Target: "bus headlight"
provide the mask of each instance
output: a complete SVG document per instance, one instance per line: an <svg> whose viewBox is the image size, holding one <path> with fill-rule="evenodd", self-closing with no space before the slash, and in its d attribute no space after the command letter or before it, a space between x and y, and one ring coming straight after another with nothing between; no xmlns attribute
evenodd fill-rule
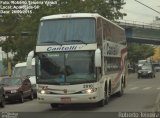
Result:
<svg viewBox="0 0 160 118"><path fill-rule="evenodd" d="M47 92L45 90L41 90L40 92L41 94L45 94Z"/></svg>
<svg viewBox="0 0 160 118"><path fill-rule="evenodd" d="M38 90L38 93L43 94L49 94L49 91L47 90L41 89L43 90Z"/></svg>
<svg viewBox="0 0 160 118"><path fill-rule="evenodd" d="M94 91L91 89L87 89L86 92L90 94L91 93Z"/></svg>
<svg viewBox="0 0 160 118"><path fill-rule="evenodd" d="M90 94L97 91L97 88L91 88L81 91L83 94Z"/></svg>

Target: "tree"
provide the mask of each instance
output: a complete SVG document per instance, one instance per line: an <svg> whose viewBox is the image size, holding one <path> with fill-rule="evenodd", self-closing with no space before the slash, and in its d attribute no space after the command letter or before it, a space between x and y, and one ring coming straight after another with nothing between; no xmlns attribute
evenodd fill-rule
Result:
<svg viewBox="0 0 160 118"><path fill-rule="evenodd" d="M0 30L0 34L4 36L6 36L6 41L1 41L0 44L2 48L3 51L7 53L9 52L13 52L14 50L13 40L15 36L15 26L16 28L19 24L18 19L19 21L19 17L17 15L13 14L6 14L5 16L4 14L2 18L0 18L0 26L1 24Z"/></svg>
<svg viewBox="0 0 160 118"><path fill-rule="evenodd" d="M0 24L3 24L0 28L0 34L6 34L7 38L7 40L0 43L4 52L11 52L15 53L15 55L13 59L15 63L19 61L25 61L27 55L29 51L33 50L35 46L39 22L41 17L48 15L60 14L67 13L77 13L81 12L98 13L103 16L111 20L114 20L119 18L123 18L126 14L119 11L124 7L121 7L125 4L124 0L51 0L58 2L54 6L50 7L44 4L40 5L40 9L33 10L33 14L13 14L3 15L0 19ZM22 36L23 32L28 32L28 36ZM36 1L40 1L38 0L33 0Z"/></svg>
<svg viewBox="0 0 160 118"><path fill-rule="evenodd" d="M138 59L139 60L145 59L154 55L154 48L152 46L143 44L139 45L141 44L129 44L128 47L128 58L131 63L137 63Z"/></svg>
<svg viewBox="0 0 160 118"><path fill-rule="evenodd" d="M57 4L52 7L48 7L44 5L42 5L40 9L34 11L35 14L39 16L58 14L71 13L81 13L85 12L90 13L98 13L103 16L111 20L120 19L118 18L123 18L126 14L121 12L120 10L124 8L122 7L125 3L124 0L53 0L57 2ZM37 13L38 11L38 15Z"/></svg>

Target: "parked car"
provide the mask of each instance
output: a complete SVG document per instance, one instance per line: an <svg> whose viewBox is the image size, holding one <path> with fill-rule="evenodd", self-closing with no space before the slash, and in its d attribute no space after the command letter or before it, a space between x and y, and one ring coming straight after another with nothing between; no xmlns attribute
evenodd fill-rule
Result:
<svg viewBox="0 0 160 118"><path fill-rule="evenodd" d="M18 100L22 103L24 102L24 98L30 98L32 100L34 98L33 95L33 91L30 80L28 78L24 77L25 78L4 78L0 83L2 85L3 85L5 93L5 100L8 101L14 101Z"/></svg>
<svg viewBox="0 0 160 118"><path fill-rule="evenodd" d="M13 72L12 76L13 78L16 77L16 78L19 77L24 77L24 76L28 77L31 83L34 95L34 97L37 97L36 80L35 73L35 59L33 59L32 62L32 69L27 69L26 64L26 62L20 63L18 63L16 64L14 70L13 68Z"/></svg>
<svg viewBox="0 0 160 118"><path fill-rule="evenodd" d="M0 107L5 107L5 93L4 89L2 85L0 85Z"/></svg>
<svg viewBox="0 0 160 118"><path fill-rule="evenodd" d="M160 72L160 63L153 63L154 68L156 72Z"/></svg>
<svg viewBox="0 0 160 118"><path fill-rule="evenodd" d="M149 77L153 78L154 77L155 79L155 71L153 65L151 63L147 63L145 64L141 67L142 68L138 70L138 78L145 77Z"/></svg>

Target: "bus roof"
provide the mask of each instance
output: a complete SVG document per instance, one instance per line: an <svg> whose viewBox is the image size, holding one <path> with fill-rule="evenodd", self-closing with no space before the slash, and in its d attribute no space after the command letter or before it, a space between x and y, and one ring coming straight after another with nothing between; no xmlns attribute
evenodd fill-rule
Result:
<svg viewBox="0 0 160 118"><path fill-rule="evenodd" d="M63 14L51 15L42 17L41 20L47 20L52 19L56 19L69 18L76 18L89 17L93 17L91 18L96 17L100 17L100 15L95 13L72 13L70 14Z"/></svg>
<svg viewBox="0 0 160 118"><path fill-rule="evenodd" d="M117 23L112 22L106 18L96 13L72 13L70 14L59 14L53 15L45 16L40 19L41 21L45 20L58 19L73 18L85 18L83 17L91 18L95 18L100 17L105 20L113 24L118 27L122 30L125 30L123 28L116 24Z"/></svg>

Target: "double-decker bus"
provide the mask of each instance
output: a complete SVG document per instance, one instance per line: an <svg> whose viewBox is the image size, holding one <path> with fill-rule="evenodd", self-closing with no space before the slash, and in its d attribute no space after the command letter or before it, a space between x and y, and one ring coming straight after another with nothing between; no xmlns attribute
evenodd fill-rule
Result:
<svg viewBox="0 0 160 118"><path fill-rule="evenodd" d="M33 56L36 58L36 70L37 92L38 98L37 98L40 103L46 103L50 104L52 108L56 107L60 104L87 103L95 103L99 106L103 106L108 103L110 96L116 93L120 96L122 96L127 83L127 66L126 62L127 50L126 42L125 33L124 29L114 23L110 21L98 14L88 13L77 13L73 14L63 14L47 16L41 18L40 22L37 42L35 50L30 52L27 58L27 64L29 69L30 67Z"/></svg>

